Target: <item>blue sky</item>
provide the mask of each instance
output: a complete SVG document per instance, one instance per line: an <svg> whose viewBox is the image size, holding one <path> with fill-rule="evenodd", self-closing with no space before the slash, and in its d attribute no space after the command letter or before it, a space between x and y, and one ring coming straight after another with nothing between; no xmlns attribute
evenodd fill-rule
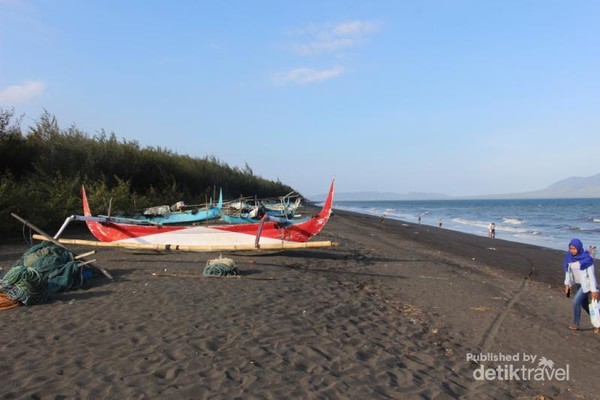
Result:
<svg viewBox="0 0 600 400"><path fill-rule="evenodd" d="M226 1L0 0L0 107L24 114L23 128L30 126L45 109L56 116L62 129L74 125L93 136L102 130L147 146L158 146L193 156L214 156L234 167L248 164L257 175L287 183L306 195L324 193L335 175L337 191L428 192L455 195L498 194L537 190L570 176L591 176L600 172L600 1L513 0L366 1Z"/></svg>

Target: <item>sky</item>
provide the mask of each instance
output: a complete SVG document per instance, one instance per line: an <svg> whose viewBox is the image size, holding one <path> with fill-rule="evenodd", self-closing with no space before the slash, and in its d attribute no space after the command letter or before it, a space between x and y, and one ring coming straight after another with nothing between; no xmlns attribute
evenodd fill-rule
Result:
<svg viewBox="0 0 600 400"><path fill-rule="evenodd" d="M213 156L235 168L249 166L256 175L286 183L306 196L324 193L335 176L337 192L373 191L403 193L420 192L462 196L515 193L541 189L570 176L588 177L600 173L600 1L590 0L422 0L402 1L326 0L282 1L0 0L0 108L23 115L21 126L25 132L47 110L64 130L73 125L92 136L104 131L145 146L159 147L195 157Z"/></svg>

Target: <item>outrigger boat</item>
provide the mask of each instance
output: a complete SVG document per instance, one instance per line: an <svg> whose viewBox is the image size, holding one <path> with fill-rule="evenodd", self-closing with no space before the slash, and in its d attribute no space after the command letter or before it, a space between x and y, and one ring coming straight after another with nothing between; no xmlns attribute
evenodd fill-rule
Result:
<svg viewBox="0 0 600 400"><path fill-rule="evenodd" d="M112 217L113 222L152 224L169 225L173 225L190 224L218 218L222 208L223 202L221 189L217 205L207 205L202 208L195 206L186 206L182 201L173 206L158 206L147 209L142 213L130 215L120 215Z"/></svg>
<svg viewBox="0 0 600 400"><path fill-rule="evenodd" d="M263 218L257 216L253 217L248 213L244 213L231 215L221 211L220 219L225 222L229 224L242 224L255 223L259 222ZM294 224L306 221L311 217L295 218L289 215L277 215L275 212L275 215L269 213L265 213L270 221L275 222L282 224Z"/></svg>
<svg viewBox="0 0 600 400"><path fill-rule="evenodd" d="M308 220L311 217L300 218L295 216L296 211L302 201L299 195L294 203L290 203L289 196L295 192L279 198L281 202L277 203L267 199L247 198L228 202L223 205L220 215L220 219L229 224L242 224L255 223L259 222L266 213L271 221L278 222L284 224L294 224Z"/></svg>
<svg viewBox="0 0 600 400"><path fill-rule="evenodd" d="M294 194L294 192L292 192L286 196L280 197L279 202L274 202L266 200L262 202L267 211L277 212L280 214L293 214L297 210L301 203L302 198L298 195L296 195L294 203L290 201Z"/></svg>
<svg viewBox="0 0 600 400"><path fill-rule="evenodd" d="M319 246L308 246L307 240L319 233L327 223L332 211L334 192L334 181L332 181L327 198L320 212L303 222L287 224L269 221L267 216L257 223L233 225L179 226L149 225L132 223L116 222L109 217L92 215L84 188L82 186L83 216L69 216L54 238L63 243L78 244L67 239L58 239L69 223L74 220L85 221L91 233L101 242L108 242L117 247L142 248L155 249L200 251L235 250L247 250L253 248L286 248L323 247L332 246L332 242L324 242ZM294 244L305 244L305 246L293 246ZM286 243L292 246L286 247Z"/></svg>

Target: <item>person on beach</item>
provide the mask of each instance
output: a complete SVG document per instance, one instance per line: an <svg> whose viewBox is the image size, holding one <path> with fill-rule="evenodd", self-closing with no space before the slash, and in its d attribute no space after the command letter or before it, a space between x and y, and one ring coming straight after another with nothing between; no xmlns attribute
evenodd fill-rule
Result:
<svg viewBox="0 0 600 400"><path fill-rule="evenodd" d="M438 225L441 229L442 225L442 221L441 217L438 221Z"/></svg>
<svg viewBox="0 0 600 400"><path fill-rule="evenodd" d="M489 226L488 229L488 236L491 238L495 238L495 227L496 229L495 223L492 222Z"/></svg>
<svg viewBox="0 0 600 400"><path fill-rule="evenodd" d="M569 298L572 288L577 285L579 287L573 302L573 323L569 325L569 329L578 331L579 327L582 307L589 315L589 296L593 299L598 299L600 295L598 291L593 260L588 251L584 250L582 242L578 239L572 239L569 244L569 247L564 259L563 268L565 275L565 294ZM595 328L594 333L600 333L600 328Z"/></svg>
<svg viewBox="0 0 600 400"><path fill-rule="evenodd" d="M589 248L589 252L592 258L595 258L596 256L596 246L590 246Z"/></svg>

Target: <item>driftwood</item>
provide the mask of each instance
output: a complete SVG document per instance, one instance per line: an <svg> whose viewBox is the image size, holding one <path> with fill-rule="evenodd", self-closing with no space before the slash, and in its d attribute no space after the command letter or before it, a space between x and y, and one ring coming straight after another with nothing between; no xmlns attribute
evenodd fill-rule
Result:
<svg viewBox="0 0 600 400"><path fill-rule="evenodd" d="M162 273L151 273L152 276L159 277L184 278L186 279L189 278L211 279L213 278L236 279L253 280L270 281L277 280L277 278L271 277L253 277L241 275L229 276L210 276L187 274L178 274L174 273L170 274Z"/></svg>
<svg viewBox="0 0 600 400"><path fill-rule="evenodd" d="M11 212L11 216L12 216L19 221L38 233L40 235L33 235L34 238L38 237L44 240L50 241L55 244L70 251L64 245L42 230L19 216ZM89 267L99 272L111 280L115 278L105 269L94 263L94 259L89 265ZM90 253L83 254L79 257L76 253L72 252L75 256L76 259L81 259Z"/></svg>

